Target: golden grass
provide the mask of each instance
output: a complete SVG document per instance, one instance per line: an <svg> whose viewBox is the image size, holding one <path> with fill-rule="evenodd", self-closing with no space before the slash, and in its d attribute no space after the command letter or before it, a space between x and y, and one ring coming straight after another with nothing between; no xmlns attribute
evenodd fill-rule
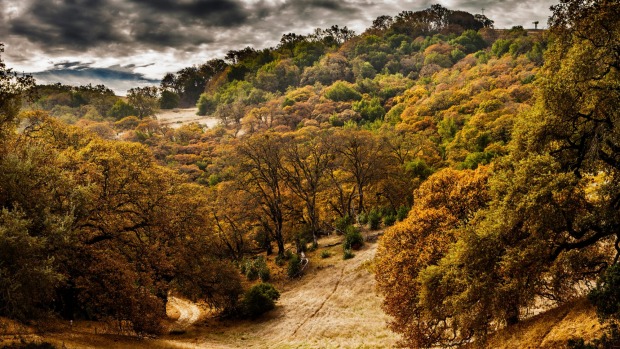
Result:
<svg viewBox="0 0 620 349"><path fill-rule="evenodd" d="M510 349L514 348L527 349L544 349L565 348L568 340L580 337L589 340L600 336L602 332L602 326L597 319L594 309L586 299L580 299L538 315L526 320L519 324L506 328L491 336L485 348L494 349ZM475 346L466 346L463 348L472 348Z"/></svg>

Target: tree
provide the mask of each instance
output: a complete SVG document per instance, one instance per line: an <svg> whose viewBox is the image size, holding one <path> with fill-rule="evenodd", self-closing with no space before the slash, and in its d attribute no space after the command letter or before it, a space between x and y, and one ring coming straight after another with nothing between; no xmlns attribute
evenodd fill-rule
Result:
<svg viewBox="0 0 620 349"><path fill-rule="evenodd" d="M1 54L4 50L4 44L0 42L0 138L4 138L4 133L7 129L12 127L20 108L23 95L35 86L35 81L31 76L25 75L20 76L11 69L6 67L6 65L2 59Z"/></svg>
<svg viewBox="0 0 620 349"><path fill-rule="evenodd" d="M284 182L282 178L282 167L283 147L280 134L272 132L253 135L238 146L240 180L244 188L251 196L256 206L263 214L258 217L261 226L277 244L279 256L284 256L284 219L285 213Z"/></svg>
<svg viewBox="0 0 620 349"><path fill-rule="evenodd" d="M333 157L332 146L329 142L329 138L326 134L304 129L296 134L291 134L284 139L282 171L283 177L289 188L305 205L305 215L304 219L309 225L315 245L320 231L319 223L320 221L318 202L317 203L319 193L323 188L325 184L327 171L331 164Z"/></svg>
<svg viewBox="0 0 620 349"><path fill-rule="evenodd" d="M454 344L452 340L461 338L453 332L449 309L432 301L433 293L425 293L426 279L425 272L434 268L446 254L459 237L458 227L469 219L473 213L485 206L488 199L486 184L487 179L486 170L468 171L458 171L447 169L433 175L417 189L414 195L414 205L406 220L387 230L381 240L377 253L377 272L376 277L379 289L386 297L383 304L384 310L395 319L389 324L393 330L403 335L403 344L413 347L425 347ZM437 293L452 286L433 284ZM461 336L469 336L466 331Z"/></svg>
<svg viewBox="0 0 620 349"><path fill-rule="evenodd" d="M158 100L158 88L153 86L149 87L140 87L132 88L127 91L127 97L129 105L134 108L136 112L138 117L142 119L142 118L153 115L157 110L159 105Z"/></svg>
<svg viewBox="0 0 620 349"><path fill-rule="evenodd" d="M180 99L179 95L173 92L165 90L161 90L161 96L159 100L159 107L162 109L170 109L177 108L179 105Z"/></svg>
<svg viewBox="0 0 620 349"><path fill-rule="evenodd" d="M134 116L138 114L137 110L129 104L124 101L119 99L108 111L108 116L114 117L117 120L119 120L129 116Z"/></svg>
<svg viewBox="0 0 620 349"><path fill-rule="evenodd" d="M499 327L516 323L541 298L560 304L574 297L578 286L591 281L620 258L619 217L618 121L618 31L620 4L614 1L590 1L566 0L554 7L550 25L554 37L540 76L540 87L536 105L517 122L513 130L510 155L495 161L488 186L488 195L481 205L454 212L459 222L421 246L430 246L431 260L421 260L425 253L409 256L406 251L418 251L417 240L408 241L407 235L423 236L436 230L430 223L438 225L450 221L447 216L425 222L412 222L412 228L389 231L380 252L380 270L389 271L377 276L380 287L386 292L386 308L395 318L395 327L403 332L406 344L414 347L445 346L473 340L483 343L490 332ZM444 203L438 207L444 214L450 211L454 204ZM414 220L415 206L407 220ZM390 259L400 263L392 266Z"/></svg>
<svg viewBox="0 0 620 349"><path fill-rule="evenodd" d="M336 144L335 151L339 158L337 166L350 176L350 180L354 185L355 196L357 197L357 213L366 212L365 199L366 189L381 176L385 158L381 142L370 132L361 130L351 132L351 130L343 130L333 134L335 138L333 143Z"/></svg>

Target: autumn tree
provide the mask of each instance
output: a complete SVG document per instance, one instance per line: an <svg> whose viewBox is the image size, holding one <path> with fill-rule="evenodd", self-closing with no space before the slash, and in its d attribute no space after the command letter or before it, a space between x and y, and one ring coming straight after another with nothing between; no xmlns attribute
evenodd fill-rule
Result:
<svg viewBox="0 0 620 349"><path fill-rule="evenodd" d="M333 160L332 146L330 142L330 137L320 131L303 129L287 136L283 142L283 153L282 176L289 189L305 204L304 219L309 226L315 245L320 231L320 220L318 202L318 196L326 184L328 170Z"/></svg>
<svg viewBox="0 0 620 349"><path fill-rule="evenodd" d="M242 185L251 196L256 206L262 213L259 217L261 226L276 243L278 248L278 256L284 256L284 241L285 199L284 195L285 185L282 175L283 142L279 134L272 132L257 134L243 141L238 147L240 180Z"/></svg>
<svg viewBox="0 0 620 349"><path fill-rule="evenodd" d="M443 345L450 344L454 336L452 320L445 306L440 306L429 298L434 296L432 290L426 290L425 273L434 268L449 251L451 246L460 238L457 228L468 221L473 213L485 206L488 199L486 187L487 177L486 168L475 171L458 171L447 169L434 174L414 192L414 205L406 220L387 230L380 243L377 253L377 272L376 277L379 289L386 297L383 305L386 312L394 318L390 326L395 331L403 335L403 343L412 347L428 347L439 344ZM451 286L447 285L435 285L437 293Z"/></svg>
<svg viewBox="0 0 620 349"><path fill-rule="evenodd" d="M338 159L337 166L349 176L349 180L354 184L354 190L357 203L357 213L366 212L366 195L368 187L382 176L385 157L382 145L378 138L368 131L362 130L342 130L333 134L338 141L333 141L336 145L335 149Z"/></svg>

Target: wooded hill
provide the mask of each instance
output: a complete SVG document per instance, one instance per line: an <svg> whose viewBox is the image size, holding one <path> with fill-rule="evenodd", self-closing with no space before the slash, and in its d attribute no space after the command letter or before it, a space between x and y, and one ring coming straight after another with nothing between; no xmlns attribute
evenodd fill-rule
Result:
<svg viewBox="0 0 620 349"><path fill-rule="evenodd" d="M337 26L304 35L286 33L276 48L232 50L224 57L165 76L159 89L134 89L127 102L111 96L91 100L108 100L100 110L87 99L73 106L78 89L46 92L24 105L26 111L17 115L24 91L32 91L32 81L12 76L2 64L2 136L0 158L0 229L0 314L25 320L49 312L68 317L129 320L137 331L157 332L169 291L202 300L229 314L244 314L245 301L239 268L257 255L275 253L278 265L300 261L286 251L290 243L300 251L309 243L316 248L322 235L334 231L355 235L354 223L387 228L378 252L377 280L395 331L401 333L407 346L422 347L480 341L499 327L518 322L541 298L558 305L588 291L599 275L611 275L618 260L620 141L618 123L619 6L616 1L564 0L554 8L549 31L530 33L519 27L496 32L488 18L434 5L427 10L380 17L361 35ZM196 103L200 113L219 117L223 126L211 130L194 123L171 130L149 117L154 108ZM83 116L78 127L65 125L39 107L54 111L98 110ZM601 282L594 293L610 298ZM108 96L102 88L95 96Z"/></svg>

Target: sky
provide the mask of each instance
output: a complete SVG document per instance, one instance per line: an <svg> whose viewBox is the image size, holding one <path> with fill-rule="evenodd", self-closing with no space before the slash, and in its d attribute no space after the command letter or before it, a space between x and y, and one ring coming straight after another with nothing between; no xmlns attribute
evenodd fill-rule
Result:
<svg viewBox="0 0 620 349"><path fill-rule="evenodd" d="M462 10L474 14L483 13L495 22L495 28L509 28L518 24L528 28L533 27L532 21L540 21L539 28L545 28L550 13L549 7L559 1L541 0L340 0L85 0L0 0L0 42L5 44L5 52L1 55L7 66L19 71L33 74L39 83L104 84L120 94L132 87L158 83L165 73L177 71L185 67L203 63L213 58L223 58L226 52L250 46L259 49L276 45L284 33L309 34L316 28L327 28L333 25L345 26L360 34L380 15L396 15L403 10L418 11L439 3L450 10Z"/></svg>

